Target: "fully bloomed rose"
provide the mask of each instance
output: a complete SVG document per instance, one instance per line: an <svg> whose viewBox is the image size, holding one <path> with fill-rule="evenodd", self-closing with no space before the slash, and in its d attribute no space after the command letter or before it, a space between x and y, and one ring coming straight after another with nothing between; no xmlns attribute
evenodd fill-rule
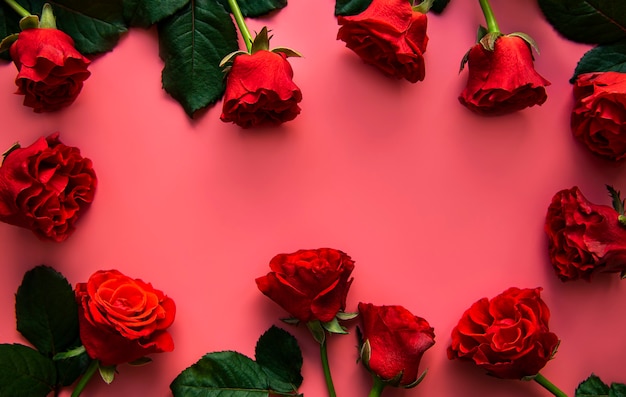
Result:
<svg viewBox="0 0 626 397"><path fill-rule="evenodd" d="M350 275L354 267L354 262L348 255L341 251L329 248L305 249L289 254L278 254L270 262L271 273L256 279L257 285L261 292L277 303L299 321L306 322L318 320L322 322L330 322L338 312L345 309L347 294L352 281Z"/></svg>
<svg viewBox="0 0 626 397"><path fill-rule="evenodd" d="M221 120L225 122L232 122L244 128L269 125L277 125L294 119L300 112L298 104L302 99L302 93L293 81L293 71L284 53L265 50L260 50L250 54L242 54L235 57L231 68L227 75Z"/></svg>
<svg viewBox="0 0 626 397"><path fill-rule="evenodd" d="M593 204L585 198L577 186L570 189L561 190L555 194L547 212L545 224L545 231L549 239L549 257L556 273L561 280L566 281L582 278L588 280L594 272L619 272L626 271L626 227L619 223L617 211L610 206Z"/></svg>
<svg viewBox="0 0 626 397"><path fill-rule="evenodd" d="M362 13L352 16L338 16L338 24L342 26L338 31L337 39L344 41L347 47L354 51L365 63L375 66L385 74L399 79L403 78L413 83L423 80L425 76L425 64L423 55L426 50L428 41L427 32L427 15L414 11L408 0L374 0Z"/></svg>
<svg viewBox="0 0 626 397"><path fill-rule="evenodd" d="M115 270L95 272L87 282L77 284L75 293L79 308L79 316L80 338L89 356L107 366L130 362L154 353L169 352L174 349L173 339L167 330L174 321L176 309L174 301L159 290L139 279L132 279Z"/></svg>
<svg viewBox="0 0 626 397"><path fill-rule="evenodd" d="M473 304L463 315L458 324L452 331L452 341L447 351L449 359L459 359L472 362L496 377L507 379L520 379L537 374L553 356L559 344L559 339L554 333L550 332L548 324L550 315L548 307L540 297L541 288L523 289L512 287L492 299L483 298Z"/></svg>
<svg viewBox="0 0 626 397"><path fill-rule="evenodd" d="M425 351L434 345L434 330L425 319L414 315L402 306L376 306L372 304L359 303L359 312L363 327L362 333L363 342L369 345L369 357L362 357L364 365L374 374L384 381L393 381L395 386L410 386L418 380L420 362Z"/></svg>
<svg viewBox="0 0 626 397"><path fill-rule="evenodd" d="M626 158L626 73L609 71L600 73L588 73L579 75L574 84L574 91L575 103L571 117L571 128L574 136L594 153L611 160L620 160Z"/></svg>
<svg viewBox="0 0 626 397"><path fill-rule="evenodd" d="M59 242L65 240L75 229L74 225L80 215L93 201L97 180L90 160L81 156L79 148L67 146L59 140L59 133L54 133L46 138L42 137L28 147L16 149L8 153L0 169L0 221L32 230L40 238Z"/></svg>
<svg viewBox="0 0 626 397"><path fill-rule="evenodd" d="M459 96L459 101L473 112L483 115L501 115L517 111L531 106L543 104L547 98L545 86L551 84L536 72L533 65L533 58L529 44L520 37L503 35L496 39L493 51L485 49L481 43L474 45L469 52L468 61L469 76L466 87Z"/></svg>
<svg viewBox="0 0 626 397"><path fill-rule="evenodd" d="M73 103L83 87L83 82L91 75L87 68L90 61L74 48L74 42L71 37L58 29L48 28L33 28L22 31L15 42L10 46L10 55L18 70L18 74L15 81L18 88L17 93L25 96L23 105L32 107L35 112L46 112L55 111Z"/></svg>

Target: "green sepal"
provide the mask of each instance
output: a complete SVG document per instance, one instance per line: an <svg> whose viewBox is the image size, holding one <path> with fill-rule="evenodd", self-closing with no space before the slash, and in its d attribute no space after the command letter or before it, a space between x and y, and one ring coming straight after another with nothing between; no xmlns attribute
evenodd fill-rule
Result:
<svg viewBox="0 0 626 397"><path fill-rule="evenodd" d="M480 42L480 41L488 32L488 28L482 25L479 25L479 26L476 33L476 43Z"/></svg>
<svg viewBox="0 0 626 397"><path fill-rule="evenodd" d="M29 29L39 28L39 17L36 15L30 15L20 19L19 24L20 29L23 31Z"/></svg>
<svg viewBox="0 0 626 397"><path fill-rule="evenodd" d="M537 54L540 54L538 46L535 40L529 35L525 33L521 32L515 32L505 35L508 36L519 37L527 43L534 49Z"/></svg>
<svg viewBox="0 0 626 397"><path fill-rule="evenodd" d="M287 318L281 319L281 321L287 324L292 325L298 325L300 322L300 320L294 317L289 317L291 318Z"/></svg>
<svg viewBox="0 0 626 397"><path fill-rule="evenodd" d="M0 164L4 161L9 154L15 150L21 147L20 143L18 142L13 143L8 149L3 152L1 156L2 158Z"/></svg>
<svg viewBox="0 0 626 397"><path fill-rule="evenodd" d="M244 54L249 54L245 51L241 50L237 50L228 54L220 61L219 66L223 68L228 63L233 61L236 56Z"/></svg>
<svg viewBox="0 0 626 397"><path fill-rule="evenodd" d="M149 357L142 357L140 358L128 363L129 365L136 366L143 366L148 364L152 362L153 360Z"/></svg>
<svg viewBox="0 0 626 397"><path fill-rule="evenodd" d="M109 366L104 366L100 364L99 363L98 370L100 375L103 381L107 384L111 384L114 380L115 375L116 371L116 367L115 365Z"/></svg>
<svg viewBox="0 0 626 397"><path fill-rule="evenodd" d="M4 38L0 43L0 52L3 52L9 50L12 44L18 39L19 35L19 33L14 33Z"/></svg>
<svg viewBox="0 0 626 397"><path fill-rule="evenodd" d="M621 192L613 188L613 186L607 184L606 187L612 200L612 205L616 212L620 215L624 215L625 211L625 200L621 198Z"/></svg>
<svg viewBox="0 0 626 397"><path fill-rule="evenodd" d="M268 34L268 30L266 26L264 26L254 39L252 43L251 54L255 53L262 50L269 51L269 41L271 37Z"/></svg>
<svg viewBox="0 0 626 397"><path fill-rule="evenodd" d="M42 10L41 19L39 22L39 28L43 28L56 29L57 27L56 23L56 19L53 12L52 7L49 3L45 3Z"/></svg>
<svg viewBox="0 0 626 397"><path fill-rule="evenodd" d="M324 328L322 324L319 320L317 320L313 321L307 322L307 327L310 331L312 334L314 339L321 345L325 344L326 333Z"/></svg>
<svg viewBox="0 0 626 397"><path fill-rule="evenodd" d="M336 314L336 318L339 320L343 321L347 321L355 319L359 314L359 312L343 312L341 311Z"/></svg>
<svg viewBox="0 0 626 397"><path fill-rule="evenodd" d="M53 361L30 347L19 344L0 344L0 383L0 396L21 397L45 397L52 393L57 382L55 367Z"/></svg>
<svg viewBox="0 0 626 397"><path fill-rule="evenodd" d="M479 42L485 50L490 51L494 51L495 49L495 44L498 38L504 35L500 32L489 32L483 36L479 41Z"/></svg>
<svg viewBox="0 0 626 397"><path fill-rule="evenodd" d="M626 269L624 272L623 270L620 274L620 278L623 279L621 280L626 279Z"/></svg>
<svg viewBox="0 0 626 397"><path fill-rule="evenodd" d="M323 328L329 332L329 333L336 334L348 334L348 333L347 329L340 324L336 316L331 321L322 323Z"/></svg>
<svg viewBox="0 0 626 397"><path fill-rule="evenodd" d="M369 368L369 362L371 358L371 345L368 339L365 342L361 344L361 346L359 354L359 358L366 367Z"/></svg>
<svg viewBox="0 0 626 397"><path fill-rule="evenodd" d="M285 54L286 57L302 57L302 54L295 50L285 47L276 47L271 50L271 52L277 53L281 53Z"/></svg>
<svg viewBox="0 0 626 397"><path fill-rule="evenodd" d="M415 12L420 12L418 13L425 14L429 12L432 7L434 2L434 0L424 0L419 3L420 4L414 5L412 6L412 10Z"/></svg>
<svg viewBox="0 0 626 397"><path fill-rule="evenodd" d="M464 55L461 61L459 70L459 74L462 72L467 62L468 62L471 49L471 47Z"/></svg>
<svg viewBox="0 0 626 397"><path fill-rule="evenodd" d="M403 386L402 387L406 389L414 388L415 387L421 383L424 379L428 371L428 369L425 369L417 378L415 381L407 385Z"/></svg>

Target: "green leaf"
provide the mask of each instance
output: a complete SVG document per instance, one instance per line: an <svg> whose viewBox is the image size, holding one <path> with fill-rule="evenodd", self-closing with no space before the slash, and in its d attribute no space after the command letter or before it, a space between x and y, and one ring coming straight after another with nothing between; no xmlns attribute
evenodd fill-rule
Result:
<svg viewBox="0 0 626 397"><path fill-rule="evenodd" d="M301 351L296 339L289 332L277 327L273 326L261 336L258 341L255 350L255 355L256 361L267 374L272 389L285 392L296 391L303 381L301 370L303 363L303 359Z"/></svg>
<svg viewBox="0 0 626 397"><path fill-rule="evenodd" d="M575 393L575 397L595 397L608 396L609 390L608 386L602 382L600 378L593 374L584 381L580 383L576 389Z"/></svg>
<svg viewBox="0 0 626 397"><path fill-rule="evenodd" d="M275 10L283 8L287 5L287 0L238 0L237 3L238 4L242 14L245 17L254 17L263 15ZM230 6L228 4L228 0L218 0L229 13L230 11Z"/></svg>
<svg viewBox="0 0 626 397"><path fill-rule="evenodd" d="M48 358L31 348L23 345L15 344L0 344L0 396L21 397L44 397L52 392L56 383L56 374L54 365L51 359Z"/></svg>
<svg viewBox="0 0 626 397"><path fill-rule="evenodd" d="M608 45L601 45L594 48L585 53L578 63L573 76L570 80L571 83L574 83L578 75L585 73L594 72L615 71L625 73L626 71L626 40L617 43Z"/></svg>
<svg viewBox="0 0 626 397"><path fill-rule="evenodd" d="M17 328L19 332L43 354L49 357L80 345L77 306L72 288L63 275L51 268L43 265L26 272L16 295L16 306Z"/></svg>
<svg viewBox="0 0 626 397"><path fill-rule="evenodd" d="M341 311L336 314L336 317L338 320L347 321L355 319L359 314L359 312L345 312Z"/></svg>
<svg viewBox="0 0 626 397"><path fill-rule="evenodd" d="M626 2L613 0L539 0L540 7L546 18L560 34L570 40L583 43L596 44L608 44L626 38Z"/></svg>
<svg viewBox="0 0 626 397"><path fill-rule="evenodd" d="M126 23L130 26L146 28L171 15L186 5L191 0L124 0L124 8L123 12Z"/></svg>
<svg viewBox="0 0 626 397"><path fill-rule="evenodd" d="M335 9L335 15L337 16L341 15L344 16L356 15L362 12L369 7L373 0L336 0Z"/></svg>
<svg viewBox="0 0 626 397"><path fill-rule="evenodd" d="M316 321L310 321L306 323L307 327L310 331L314 339L321 345L325 343L326 333L324 328L322 324L319 320L314 320Z"/></svg>
<svg viewBox="0 0 626 397"><path fill-rule="evenodd" d="M188 115L192 117L194 112L215 102L222 96L225 88L222 70L219 66L220 62L226 55L239 49L236 31L230 15L216 0L191 0L187 6L157 24L159 33L160 55L165 64L162 74L163 88L182 105Z"/></svg>
<svg viewBox="0 0 626 397"><path fill-rule="evenodd" d="M435 0L430 10L437 14L441 14L445 9L449 3L450 0Z"/></svg>
<svg viewBox="0 0 626 397"><path fill-rule="evenodd" d="M626 397L626 385L621 383L612 383L609 392L609 397Z"/></svg>
<svg viewBox="0 0 626 397"><path fill-rule="evenodd" d="M80 376L84 374L92 360L88 355L84 349L76 348L78 349L72 349L70 355L64 356L63 353L55 355L53 359L57 372L57 383L63 386L68 386L74 383ZM78 354L74 354L79 351L81 352Z"/></svg>

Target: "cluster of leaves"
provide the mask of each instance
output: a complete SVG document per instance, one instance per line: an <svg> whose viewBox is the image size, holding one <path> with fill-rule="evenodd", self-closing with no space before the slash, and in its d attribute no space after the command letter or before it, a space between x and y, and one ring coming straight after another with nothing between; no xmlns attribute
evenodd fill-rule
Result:
<svg viewBox="0 0 626 397"><path fill-rule="evenodd" d="M539 0L540 7L546 18L561 35L570 40L581 43L598 45L583 55L578 63L570 82L574 82L577 76L584 73L609 71L626 72L626 3L622 1L606 0Z"/></svg>
<svg viewBox="0 0 626 397"><path fill-rule="evenodd" d="M371 4L373 0L336 0L335 7L335 15L341 15L345 16L350 15L354 15L358 14L363 11ZM430 10L438 14L442 13L448 4L450 0L422 0L425 2L432 2ZM410 0L415 2L413 5L418 5L419 0Z"/></svg>
<svg viewBox="0 0 626 397"><path fill-rule="evenodd" d="M214 397L226 395L233 397L268 396L303 396L297 392L303 380L301 373L303 361L301 351L296 340L292 335L280 328L273 326L259 338L256 345L255 354L256 361L240 353L233 351L226 351L209 353L205 355L197 362L180 373L170 385L174 397L195 397L199 396Z"/></svg>
<svg viewBox="0 0 626 397"><path fill-rule="evenodd" d="M78 311L72 287L62 275L50 267L39 266L26 273L16 295L16 307L17 329L34 347L18 344L0 344L0 395L16 397L43 397L64 386L69 386L85 372L91 361L81 344L79 336Z"/></svg>
<svg viewBox="0 0 626 397"><path fill-rule="evenodd" d="M613 383L610 385L605 384L598 376L592 374L591 376L581 383L580 383L575 392L575 397L626 397L626 385L621 383Z"/></svg>

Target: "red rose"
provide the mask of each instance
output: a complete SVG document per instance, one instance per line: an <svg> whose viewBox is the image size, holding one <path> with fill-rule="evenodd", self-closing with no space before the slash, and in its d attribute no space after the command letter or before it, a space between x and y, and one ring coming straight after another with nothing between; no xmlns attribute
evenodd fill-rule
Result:
<svg viewBox="0 0 626 397"><path fill-rule="evenodd" d="M231 68L226 79L226 87L221 118L223 122L232 122L244 128L267 125L277 125L294 119L300 112L298 104L302 99L301 91L292 81L293 71L284 53L277 53L265 50L260 50L252 54L242 54L235 57Z"/></svg>
<svg viewBox="0 0 626 397"><path fill-rule="evenodd" d="M551 84L534 70L531 48L528 43L520 37L503 35L495 41L494 51L487 50L479 43L473 46L469 52L468 61L469 76L466 87L459 97L460 102L472 111L482 115L500 115L517 111L531 106L543 104L547 98L545 86Z"/></svg>
<svg viewBox="0 0 626 397"><path fill-rule="evenodd" d="M176 309L174 301L159 290L139 279L132 279L115 270L98 271L91 276L87 283L77 283L76 288L76 297L79 309L80 338L89 356L100 361L105 366L115 365L134 361L149 354L172 351L174 347L172 336L165 330L173 323Z"/></svg>
<svg viewBox="0 0 626 397"><path fill-rule="evenodd" d="M434 330L425 319L415 316L402 306L376 306L371 304L359 303L359 312L363 327L363 343L369 345L368 352L362 355L363 362L370 371L384 381L393 381L395 385L406 386L411 386L418 381L419 364L425 351L434 345Z"/></svg>
<svg viewBox="0 0 626 397"><path fill-rule="evenodd" d="M338 31L337 39L344 41L347 47L354 51L366 63L375 66L388 76L405 79L413 83L423 80L425 76L424 54L428 41L427 32L427 16L412 9L410 2L406 0L374 0L366 10L356 16L338 16L338 24L342 25Z"/></svg>
<svg viewBox="0 0 626 397"><path fill-rule="evenodd" d="M580 278L589 280L592 273L597 271L612 272L626 271L626 228L619 223L617 211L609 206L593 204L584 197L577 186L570 189L562 190L555 194L547 212L545 224L545 231L549 239L549 254L551 262L559 278L564 281L574 280Z"/></svg>
<svg viewBox="0 0 626 397"><path fill-rule="evenodd" d="M93 201L97 180L90 160L81 156L79 148L67 146L60 142L58 132L45 138L41 138L27 148L17 148L9 153L0 167L0 221L29 229L42 238L59 242L64 240L75 230L74 225L80 213Z"/></svg>
<svg viewBox="0 0 626 397"><path fill-rule="evenodd" d="M574 84L574 92L575 102L571 117L571 127L574 136L594 153L611 160L620 160L626 157L626 73L608 71L601 73L588 73L579 75Z"/></svg>
<svg viewBox="0 0 626 397"><path fill-rule="evenodd" d="M354 267L354 261L346 254L338 250L327 248L302 250L289 254L278 254L270 261L270 267L272 271L265 276L257 278L256 283L261 292L276 302L294 317L303 322L315 321L328 322L332 320L338 312L345 310L346 298L352 279L350 275Z"/></svg>
<svg viewBox="0 0 626 397"><path fill-rule="evenodd" d="M15 81L18 87L17 94L25 95L24 105L33 108L35 112L43 112L54 111L67 106L74 102L82 88L83 82L91 75L87 68L90 61L76 50L72 38L60 30L49 28L33 28L22 31L15 42L10 46L10 54L18 70L18 74Z"/></svg>
<svg viewBox="0 0 626 397"><path fill-rule="evenodd" d="M508 379L520 379L537 374L553 356L559 344L558 336L549 331L548 325L550 314L547 306L540 297L541 288L529 289L521 289L512 287L490 300L483 298L476 302L464 313L457 326L453 329L451 345L447 351L449 359L457 358L463 360L472 361L496 377Z"/></svg>

